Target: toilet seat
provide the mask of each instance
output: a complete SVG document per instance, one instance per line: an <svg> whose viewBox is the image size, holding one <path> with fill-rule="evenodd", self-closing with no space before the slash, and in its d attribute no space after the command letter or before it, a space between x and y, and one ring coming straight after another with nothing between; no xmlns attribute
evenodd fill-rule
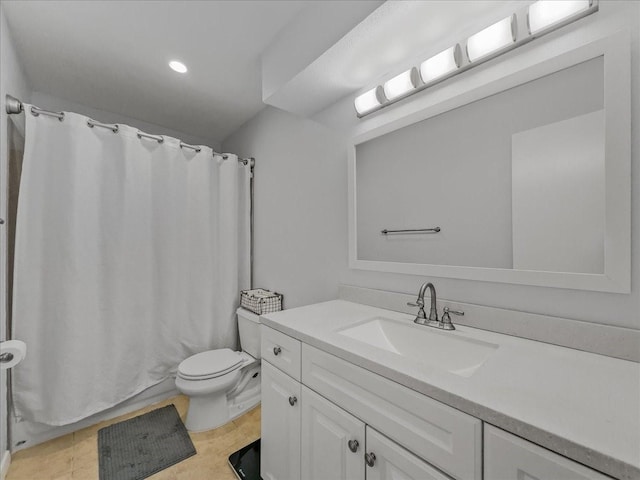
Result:
<svg viewBox="0 0 640 480"><path fill-rule="evenodd" d="M205 380L220 377L240 368L243 364L244 360L240 352L236 352L228 348L220 349L202 352L194 355L186 359L179 364L178 371L178 377L187 380Z"/></svg>

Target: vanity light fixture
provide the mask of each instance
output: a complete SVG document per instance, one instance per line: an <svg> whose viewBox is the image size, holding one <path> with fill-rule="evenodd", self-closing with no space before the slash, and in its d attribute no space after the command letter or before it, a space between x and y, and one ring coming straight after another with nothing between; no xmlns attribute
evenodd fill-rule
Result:
<svg viewBox="0 0 640 480"><path fill-rule="evenodd" d="M363 115L370 112L379 107L380 107L385 100L383 89L380 85L364 93L356 98L354 104L358 115Z"/></svg>
<svg viewBox="0 0 640 480"><path fill-rule="evenodd" d="M173 60L169 62L169 67L176 72L181 73L186 73L188 70L185 64L181 62L176 60Z"/></svg>
<svg viewBox="0 0 640 480"><path fill-rule="evenodd" d="M410 92L415 89L418 83L417 71L414 67L396 76L386 82L385 83L383 88L386 99L390 101L394 100L406 95Z"/></svg>
<svg viewBox="0 0 640 480"><path fill-rule="evenodd" d="M420 66L420 75L423 82L427 84L448 74L458 69L461 64L461 49L459 43L424 61Z"/></svg>
<svg viewBox="0 0 640 480"><path fill-rule="evenodd" d="M419 71L414 67L386 81L383 86L378 86L356 97L354 103L358 118L361 118L401 100L406 97L460 73L566 25L599 10L599 0L540 0L530 5L521 8L516 12L421 63ZM519 18L526 21L527 29L521 28L519 33L517 27ZM460 45L465 45L466 55L463 55Z"/></svg>
<svg viewBox="0 0 640 480"><path fill-rule="evenodd" d="M554 26L566 21L572 21L572 17L577 16L587 11L593 4L593 0L539 0L528 7L527 23L530 34L536 34L547 28Z"/></svg>
<svg viewBox="0 0 640 480"><path fill-rule="evenodd" d="M470 62L474 62L478 59L497 52L510 46L516 41L517 35L517 18L515 13L473 35L468 38L466 45L467 56Z"/></svg>

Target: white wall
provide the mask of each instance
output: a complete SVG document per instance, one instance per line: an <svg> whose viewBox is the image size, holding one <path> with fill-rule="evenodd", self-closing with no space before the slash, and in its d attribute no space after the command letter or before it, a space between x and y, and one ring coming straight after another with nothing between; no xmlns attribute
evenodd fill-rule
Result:
<svg viewBox="0 0 640 480"><path fill-rule="evenodd" d="M152 123L115 113L87 106L62 98L39 92L32 92L30 103L44 109L56 111L70 111L85 115L103 123L117 123L130 125L150 134L171 136L179 139L188 144L205 145L212 147L215 150L220 150L220 142L212 139L208 139L191 135L187 132L182 132Z"/></svg>
<svg viewBox="0 0 640 480"><path fill-rule="evenodd" d="M225 149L256 157L256 247L255 254L256 284L284 292L287 308L332 298L339 283L413 294L425 278L409 275L350 270L347 265L347 219L346 144L348 137L368 123L372 126L383 124L395 116L411 112L427 92L360 121L356 119L350 96L314 118L323 123L315 123L268 107L222 143ZM632 36L632 206L632 292L627 295L438 278L433 279L441 297L458 301L640 329L640 159L639 36L640 2L604 2L597 14L512 52L511 58L537 48L551 48L566 35L578 38L609 34L621 29L629 29ZM462 74L456 81L465 81L500 71L500 59Z"/></svg>
<svg viewBox="0 0 640 480"><path fill-rule="evenodd" d="M5 95L8 93L16 97L26 100L30 99L30 90L25 76L16 55L13 42L4 13L0 4L0 96L1 100L0 123L0 218L7 219L7 193L8 135L10 124L15 122L22 123L22 129L24 120L20 115L8 116L5 111ZM7 232L5 223L0 229L0 340L4 340L6 331L6 287ZM8 448L7 441L7 377L4 371L0 375L0 460Z"/></svg>
<svg viewBox="0 0 640 480"><path fill-rule="evenodd" d="M339 274L346 264L346 173L343 140L339 135L312 121L299 118L272 107L267 107L222 144L224 149L245 156L256 156L254 175L254 286L275 290L284 294L285 308L293 307L336 298Z"/></svg>

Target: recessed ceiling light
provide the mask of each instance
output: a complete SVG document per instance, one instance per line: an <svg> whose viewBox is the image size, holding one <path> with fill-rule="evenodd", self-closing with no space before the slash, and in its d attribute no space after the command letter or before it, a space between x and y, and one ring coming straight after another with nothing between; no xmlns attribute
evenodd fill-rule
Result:
<svg viewBox="0 0 640 480"><path fill-rule="evenodd" d="M182 62L175 60L173 60L169 62L169 64L170 68L175 71L179 73L186 73L188 70L186 66Z"/></svg>

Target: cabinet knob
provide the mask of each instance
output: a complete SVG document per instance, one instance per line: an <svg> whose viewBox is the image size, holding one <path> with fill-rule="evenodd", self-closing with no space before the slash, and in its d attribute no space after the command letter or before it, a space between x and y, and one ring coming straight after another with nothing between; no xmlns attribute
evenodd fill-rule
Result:
<svg viewBox="0 0 640 480"><path fill-rule="evenodd" d="M351 452L357 452L358 448L359 448L359 444L358 440L354 439L348 441L348 448L349 448Z"/></svg>
<svg viewBox="0 0 640 480"><path fill-rule="evenodd" d="M297 401L297 397L293 396L290 396L288 400L290 405L293 406L295 405Z"/></svg>
<svg viewBox="0 0 640 480"><path fill-rule="evenodd" d="M281 353L281 347L274 347L273 350L274 355L277 356Z"/></svg>
<svg viewBox="0 0 640 480"><path fill-rule="evenodd" d="M376 457L374 453L372 452L370 453L365 453L364 457L365 459L366 464L370 467L373 467L375 463Z"/></svg>

